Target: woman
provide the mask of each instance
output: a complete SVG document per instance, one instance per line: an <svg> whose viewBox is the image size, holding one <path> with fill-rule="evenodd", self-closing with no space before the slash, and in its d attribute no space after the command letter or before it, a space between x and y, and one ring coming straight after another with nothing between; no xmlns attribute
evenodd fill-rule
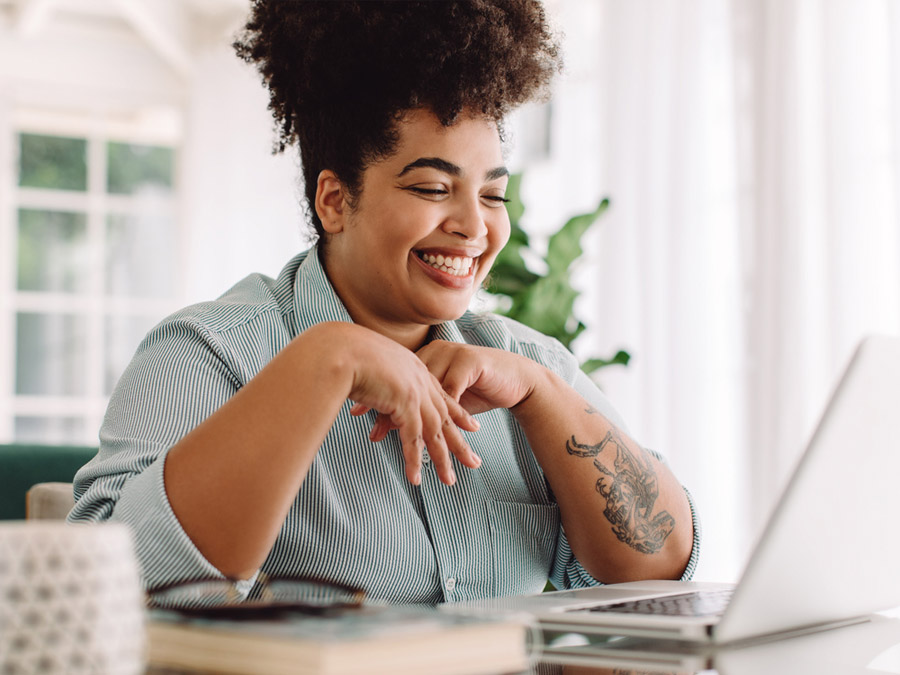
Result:
<svg viewBox="0 0 900 675"><path fill-rule="evenodd" d="M77 503L70 520L121 520L132 525L146 585L151 588L198 578L231 578L242 593L252 592L259 570L278 576L315 576L364 588L371 597L396 602L435 602L539 591L549 577L559 588L643 578L682 578L691 574L698 549L690 501L668 468L627 436L618 417L568 352L553 340L498 316L472 314L466 309L509 234L500 123L511 107L542 95L560 62L541 7L535 0L484 0L456 3L258 2L236 50L257 65L268 87L282 146L298 142L317 245L291 260L276 280L251 275L216 301L188 308L163 321L143 342L111 399L98 455L76 478Z"/></svg>

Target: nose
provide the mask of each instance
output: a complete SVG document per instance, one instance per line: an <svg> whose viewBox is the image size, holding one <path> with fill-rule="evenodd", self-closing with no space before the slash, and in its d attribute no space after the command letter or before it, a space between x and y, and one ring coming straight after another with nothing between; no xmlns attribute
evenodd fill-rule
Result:
<svg viewBox="0 0 900 675"><path fill-rule="evenodd" d="M447 217L442 226L445 232L470 240L475 240L485 237L489 231L479 199L475 198L459 202L451 213Z"/></svg>

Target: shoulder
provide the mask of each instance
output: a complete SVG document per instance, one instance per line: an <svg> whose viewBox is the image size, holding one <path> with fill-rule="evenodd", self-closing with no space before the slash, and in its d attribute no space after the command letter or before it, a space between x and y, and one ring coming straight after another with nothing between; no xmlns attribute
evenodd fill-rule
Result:
<svg viewBox="0 0 900 675"><path fill-rule="evenodd" d="M575 357L557 340L510 318L491 313L467 312L456 322L467 343L503 349L524 355L545 365L558 372L562 370L569 371L573 365L577 368Z"/></svg>
<svg viewBox="0 0 900 675"><path fill-rule="evenodd" d="M240 281L217 299L190 305L166 317L149 332L139 346L132 365L150 362L168 363L172 367L171 361L178 355L195 360L201 358L221 362L242 381L251 377L290 341L294 281L298 267L305 255L301 254L290 261L275 279L262 274L252 274Z"/></svg>
<svg viewBox="0 0 900 675"><path fill-rule="evenodd" d="M462 316L456 322L462 333L467 336L477 337L487 341L506 344L520 343L520 342L540 344L552 342L551 338L519 322L504 316L488 312L476 312L468 311Z"/></svg>

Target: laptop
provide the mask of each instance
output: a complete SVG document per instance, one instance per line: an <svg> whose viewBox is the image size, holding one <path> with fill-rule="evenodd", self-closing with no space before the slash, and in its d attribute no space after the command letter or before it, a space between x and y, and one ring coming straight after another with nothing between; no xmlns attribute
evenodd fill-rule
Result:
<svg viewBox="0 0 900 675"><path fill-rule="evenodd" d="M695 673L714 669L720 675L758 675L762 673L790 673L794 675L807 675L863 673L897 673L900 653L900 618L874 615L871 620L836 630L816 632L788 639L750 641L719 645L661 640L649 638L567 635L560 636L558 643L543 644L540 656L541 663L563 666L585 666L585 672L598 673Z"/></svg>
<svg viewBox="0 0 900 675"><path fill-rule="evenodd" d="M845 370L804 453L775 506L736 585L669 581L630 582L594 588L483 600L446 606L454 611L517 612L534 617L545 631L563 631L719 644L804 633L864 620L873 612L900 606L900 393L900 338L876 336L863 339ZM676 608L685 606L694 610L684 613Z"/></svg>

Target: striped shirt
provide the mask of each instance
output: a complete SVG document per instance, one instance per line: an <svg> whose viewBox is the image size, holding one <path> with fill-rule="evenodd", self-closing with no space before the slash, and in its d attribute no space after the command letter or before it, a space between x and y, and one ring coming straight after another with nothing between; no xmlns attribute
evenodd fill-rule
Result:
<svg viewBox="0 0 900 675"><path fill-rule="evenodd" d="M376 412L359 417L349 415L350 402L344 404L316 456L262 568L268 575L322 577L364 588L370 597L392 602L434 603L541 591L548 577L558 589L598 585L574 557L560 522L559 509L521 428L506 409L479 414L480 431L463 434L484 463L476 470L457 468L458 482L451 488L440 482L426 455L420 487L405 479L403 458L396 430L377 445L368 439ZM156 587L192 579L222 577L184 533L167 499L162 471L168 449L228 400L295 337L317 322L352 320L327 279L314 248L293 258L276 279L251 274L216 301L191 306L165 319L147 335L113 392L101 430L99 453L75 477L76 505L68 518L74 522L112 520L126 522L132 529L145 586ZM622 427L622 421L595 385L582 373L575 358L558 342L517 323L495 315L467 313L458 320L432 327L430 338L500 348L527 356L556 372L610 420ZM690 578L697 561L700 529L694 516L695 545L684 578ZM265 448L258 448L259 461L266 461Z"/></svg>

